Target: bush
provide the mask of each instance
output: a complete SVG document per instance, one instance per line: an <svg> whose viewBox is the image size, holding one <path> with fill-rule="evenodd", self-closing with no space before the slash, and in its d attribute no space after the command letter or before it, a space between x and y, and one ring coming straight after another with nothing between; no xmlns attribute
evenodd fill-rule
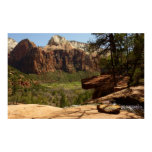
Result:
<svg viewBox="0 0 152 152"><path fill-rule="evenodd" d="M139 81L142 77L143 73L141 69L140 68L136 68L135 72L134 72L132 85L138 85L139 83Z"/></svg>
<svg viewBox="0 0 152 152"><path fill-rule="evenodd" d="M80 105L85 103L83 102L85 102L89 99L91 98L92 94L92 92L90 91L86 91L83 93L79 94L77 98L75 99L74 104L76 105Z"/></svg>
<svg viewBox="0 0 152 152"><path fill-rule="evenodd" d="M60 106L62 108L66 106L69 106L68 101L64 93L63 92L61 93Z"/></svg>

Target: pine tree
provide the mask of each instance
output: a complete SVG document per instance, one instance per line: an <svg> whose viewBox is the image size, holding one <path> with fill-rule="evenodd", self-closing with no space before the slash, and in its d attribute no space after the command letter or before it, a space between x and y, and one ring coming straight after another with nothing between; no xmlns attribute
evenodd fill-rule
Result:
<svg viewBox="0 0 152 152"><path fill-rule="evenodd" d="M129 87L135 80L134 79L135 73L137 76L136 72L137 70L139 74L139 70L136 69L141 69L141 74L139 75L135 79L140 78L140 75L144 76L144 34L140 33L93 33L94 36L95 34L96 40L95 42L90 42L90 50L97 51L99 55L104 54L106 54L109 50L110 52L110 59L111 63L110 68L111 69L110 72L113 77L114 85L117 83L116 76L123 75L125 76L126 75L130 77L128 85ZM107 59L103 62L105 62L105 65L109 66L107 60ZM106 68L109 69L109 67Z"/></svg>

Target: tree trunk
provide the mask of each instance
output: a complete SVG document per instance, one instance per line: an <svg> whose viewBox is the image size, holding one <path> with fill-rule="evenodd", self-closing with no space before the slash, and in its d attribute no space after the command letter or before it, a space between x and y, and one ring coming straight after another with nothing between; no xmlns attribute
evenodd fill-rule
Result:
<svg viewBox="0 0 152 152"><path fill-rule="evenodd" d="M117 61L116 52L116 48L114 40L114 38L113 34L110 34L109 36L110 40L110 44L111 56L111 61L112 69L112 73L114 84L115 87L116 85L116 79L115 75L116 71L115 70L115 66Z"/></svg>

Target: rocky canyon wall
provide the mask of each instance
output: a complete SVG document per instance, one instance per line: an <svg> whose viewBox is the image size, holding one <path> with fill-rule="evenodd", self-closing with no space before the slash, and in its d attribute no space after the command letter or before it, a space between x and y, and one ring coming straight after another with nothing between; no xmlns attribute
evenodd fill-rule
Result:
<svg viewBox="0 0 152 152"><path fill-rule="evenodd" d="M39 74L47 72L53 72L57 70L62 70L66 72L87 71L99 71L99 65L98 67L99 57L94 53L89 53L89 54L85 51L84 50L72 45L71 42L67 41L65 38L55 35L57 36L53 36L46 46L44 48L38 47L32 42L27 39L23 40L17 44L17 45L11 52L9 56L8 61L9 65L10 65L16 68L25 73L34 73Z"/></svg>

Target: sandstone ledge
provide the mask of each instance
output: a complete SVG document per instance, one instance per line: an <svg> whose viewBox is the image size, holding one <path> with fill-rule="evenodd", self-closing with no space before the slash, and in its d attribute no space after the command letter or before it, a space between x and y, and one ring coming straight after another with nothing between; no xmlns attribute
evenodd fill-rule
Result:
<svg viewBox="0 0 152 152"><path fill-rule="evenodd" d="M133 113L127 111L121 110L119 114L113 114L99 113L97 110L97 109L96 105L87 105L79 106L75 107L63 108L54 107L46 105L30 104L22 104L18 105L8 105L8 119L142 119L144 118Z"/></svg>
<svg viewBox="0 0 152 152"><path fill-rule="evenodd" d="M136 87L132 87L124 89L120 91L115 92L99 98L88 101L86 104L104 103L106 101L113 101L111 100L116 99L116 101L115 102L119 104L126 104L126 103L131 105L134 104L132 105L136 104L135 105L139 104L143 106L144 106L144 86L134 86Z"/></svg>

